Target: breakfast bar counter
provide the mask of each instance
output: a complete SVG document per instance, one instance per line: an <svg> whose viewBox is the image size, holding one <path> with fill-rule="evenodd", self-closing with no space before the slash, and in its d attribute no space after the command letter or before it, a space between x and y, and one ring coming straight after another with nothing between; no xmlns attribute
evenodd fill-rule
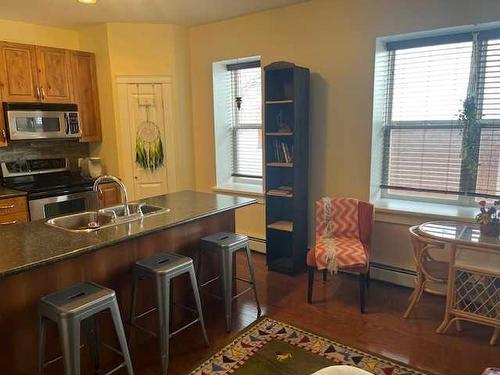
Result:
<svg viewBox="0 0 500 375"><path fill-rule="evenodd" d="M216 194L184 191L142 200L147 204L170 209L169 211L149 216L127 223L115 225L89 232L73 232L47 225L43 220L0 228L0 294L2 298L0 305L0 366L2 373L17 374L32 374L36 372L37 303L42 296L67 287L81 281L92 281L115 290L123 317L127 316L130 303L131 271L135 261L163 252L177 252L197 259L200 239L207 235L222 231L235 232L235 209L255 203L255 199ZM174 298L185 299L186 285L179 284L174 287ZM204 268L210 268L207 273L217 272L218 261L209 259L203 263ZM60 353L55 332L48 351L56 356ZM58 363L46 373L57 373ZM148 301L142 301L146 306Z"/></svg>

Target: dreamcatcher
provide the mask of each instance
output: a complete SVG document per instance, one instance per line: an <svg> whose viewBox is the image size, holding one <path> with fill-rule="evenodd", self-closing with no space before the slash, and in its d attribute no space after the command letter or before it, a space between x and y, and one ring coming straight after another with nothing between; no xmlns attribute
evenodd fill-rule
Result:
<svg viewBox="0 0 500 375"><path fill-rule="evenodd" d="M152 173L164 165L164 157L163 144L159 127L154 122L149 120L149 113L150 107L154 105L150 103L141 104L139 90L139 85L137 85L138 93L138 106L141 107L141 106L145 107L146 115L146 121L143 122L138 126L136 134L136 162L139 166Z"/></svg>

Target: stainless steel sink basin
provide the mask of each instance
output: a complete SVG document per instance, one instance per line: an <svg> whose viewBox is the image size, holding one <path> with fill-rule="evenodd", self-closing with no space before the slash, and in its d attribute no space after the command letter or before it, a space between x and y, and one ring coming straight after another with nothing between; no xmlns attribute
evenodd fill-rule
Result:
<svg viewBox="0 0 500 375"><path fill-rule="evenodd" d="M129 207L130 215L125 216L125 210L123 205L106 208L98 211L90 211L49 219L46 223L49 225L66 230L76 232L89 232L108 227L138 220L142 218L170 211L170 209L139 203L132 203L128 205Z"/></svg>
<svg viewBox="0 0 500 375"><path fill-rule="evenodd" d="M95 211L87 211L79 213L50 219L46 223L49 225L69 231L80 232L89 232L113 225L115 225L112 215Z"/></svg>
<svg viewBox="0 0 500 375"><path fill-rule="evenodd" d="M119 222L135 220L144 216L145 217L155 214L158 214L170 211L170 209L152 205L148 205L143 203L132 203L128 205L130 215L125 217L125 209L124 205L119 205L99 210L99 212L112 215L115 219L115 221Z"/></svg>

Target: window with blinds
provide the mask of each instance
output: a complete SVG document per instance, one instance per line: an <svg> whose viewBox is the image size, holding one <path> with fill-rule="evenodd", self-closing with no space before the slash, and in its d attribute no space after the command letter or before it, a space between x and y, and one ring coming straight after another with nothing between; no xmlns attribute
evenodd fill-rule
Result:
<svg viewBox="0 0 500 375"><path fill-rule="evenodd" d="M233 164L232 173L233 177L262 178L262 105L261 74L260 61L228 65L227 68L231 73L229 76L230 80L231 92L228 111L231 115L231 125L233 136Z"/></svg>
<svg viewBox="0 0 500 375"><path fill-rule="evenodd" d="M467 33L387 43L387 67L384 71L386 82L383 140L382 190L388 195L459 200L466 196L497 197L500 192L500 33L490 31L482 33ZM464 144L464 102L470 102L476 116L479 136L473 139L473 148L476 152L471 153L470 142Z"/></svg>

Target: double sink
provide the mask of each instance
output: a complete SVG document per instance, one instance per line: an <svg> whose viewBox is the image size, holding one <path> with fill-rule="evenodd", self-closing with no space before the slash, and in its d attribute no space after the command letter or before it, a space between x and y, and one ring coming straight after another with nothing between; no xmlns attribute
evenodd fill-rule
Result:
<svg viewBox="0 0 500 375"><path fill-rule="evenodd" d="M50 219L46 222L48 225L72 232L92 232L101 229L121 224L135 221L145 217L168 212L170 209L142 203L128 203L129 214L126 215L125 205L120 205L112 207L101 209L97 211L88 211Z"/></svg>

